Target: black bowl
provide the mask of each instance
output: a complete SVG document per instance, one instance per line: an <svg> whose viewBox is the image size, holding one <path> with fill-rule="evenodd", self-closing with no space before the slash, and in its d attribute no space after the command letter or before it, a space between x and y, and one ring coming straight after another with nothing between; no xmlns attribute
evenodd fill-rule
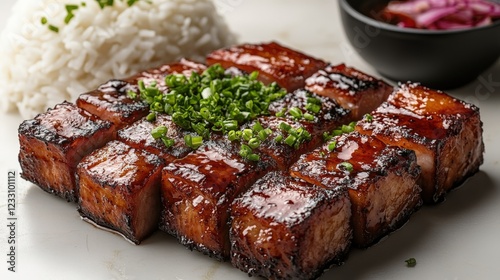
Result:
<svg viewBox="0 0 500 280"><path fill-rule="evenodd" d="M410 81L419 82L427 86L440 89L446 89L455 88L467 84L476 78L484 71L494 64L500 55L500 21L496 21L492 25L467 29L444 31L414 29L400 27L375 20L367 15L375 13L389 1L385 0L339 0L340 11L344 30L351 44L361 57L375 68L381 75L396 81Z"/></svg>

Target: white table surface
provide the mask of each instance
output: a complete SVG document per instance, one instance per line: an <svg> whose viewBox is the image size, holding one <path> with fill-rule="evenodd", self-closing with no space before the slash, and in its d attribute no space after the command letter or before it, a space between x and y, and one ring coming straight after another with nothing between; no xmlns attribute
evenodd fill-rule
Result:
<svg viewBox="0 0 500 280"><path fill-rule="evenodd" d="M9 170L20 172L17 156L19 146L17 140L17 128L22 120L18 115L0 113L0 152L0 279L171 279L180 280L249 279L246 275L228 264L215 261L199 253L189 251L165 234L158 232L139 246L132 245L120 237L97 229L81 220L73 205L44 192L34 185L19 179L17 186L17 273L7 272L8 237L7 218L7 174ZM417 212L405 226L368 250L353 250L345 264L328 271L321 279L384 279L489 280L500 279L500 174L499 170L500 148L500 64L498 60L496 65L482 74L480 78L465 87L450 91L452 95L472 102L480 107L484 128L484 139L486 147L485 161L480 171L460 188L450 194L444 203L431 207L427 206ZM258 42L276 40L294 48L335 63L343 62L374 75L378 74L357 56L349 46L341 30L336 1L272 0L218 0L233 31L238 34L241 42ZM0 5L0 28L3 28L14 0L1 0ZM406 268L404 260L411 257L415 257L418 263L415 268ZM486 86L485 80L494 81Z"/></svg>

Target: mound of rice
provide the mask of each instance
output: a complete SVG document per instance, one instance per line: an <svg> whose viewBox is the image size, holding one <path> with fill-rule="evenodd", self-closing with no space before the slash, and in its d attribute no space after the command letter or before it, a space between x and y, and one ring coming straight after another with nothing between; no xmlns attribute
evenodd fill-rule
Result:
<svg viewBox="0 0 500 280"><path fill-rule="evenodd" d="M7 25L0 38L0 107L5 111L18 110L24 118L30 118L64 100L74 101L79 94L95 88L100 84L112 78L125 77L142 70L185 57L201 61L209 51L235 43L234 37L210 0L139 0L129 7L125 0L115 0L113 5L101 9L96 0L18 0L14 7ZM68 24L64 23L67 4L74 4L80 7L74 12L74 17ZM52 24L59 27L59 32L49 31L48 24ZM41 20L44 16L49 23L42 25Z"/></svg>

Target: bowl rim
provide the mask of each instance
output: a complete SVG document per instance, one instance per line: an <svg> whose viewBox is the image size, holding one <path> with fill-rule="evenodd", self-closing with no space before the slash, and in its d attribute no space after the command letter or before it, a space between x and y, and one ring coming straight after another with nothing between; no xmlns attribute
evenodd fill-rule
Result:
<svg viewBox="0 0 500 280"><path fill-rule="evenodd" d="M459 29L445 30L431 30L425 29L409 28L399 27L391 24L376 20L365 15L360 12L350 5L349 0L340 0L338 1L340 8L358 20L367 24L373 26L390 31L397 33L405 34L428 35L444 35L453 34L468 33L477 31L490 29L500 27L500 20L497 20L488 25L477 27Z"/></svg>

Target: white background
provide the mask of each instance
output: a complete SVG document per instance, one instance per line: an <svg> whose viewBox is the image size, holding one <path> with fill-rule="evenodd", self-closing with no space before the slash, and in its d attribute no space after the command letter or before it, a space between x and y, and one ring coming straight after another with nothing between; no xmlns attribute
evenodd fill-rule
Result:
<svg viewBox="0 0 500 280"><path fill-rule="evenodd" d="M16 274L7 272L7 198L6 194L8 169L19 171L18 158L17 128L22 120L17 114L0 114L0 187L0 279L172 279L179 280L248 279L245 274L225 263L220 263L198 253L189 251L165 234L159 232L139 246L131 245L120 237L97 229L81 220L73 205L45 193L32 184L19 180L18 187L17 270ZM500 279L500 177L499 172L500 146L500 85L500 64L498 60L496 65L483 73L482 78L497 81L487 86L478 80L464 87L450 92L453 96L471 101L480 107L484 126L484 139L486 146L485 162L479 173L469 180L459 189L449 194L447 201L439 205L431 207L427 206L414 215L404 227L368 250L354 250L344 265L330 270L320 279L437 279L441 280ZM336 1L272 0L219 0L219 4L233 31L237 33L241 42L259 42L275 40L313 55L335 63L344 62L374 75L378 74L357 56L348 45L341 30ZM13 0L1 0L0 5L0 27L3 28ZM406 268L404 261L410 257L415 257L418 263L415 268Z"/></svg>

